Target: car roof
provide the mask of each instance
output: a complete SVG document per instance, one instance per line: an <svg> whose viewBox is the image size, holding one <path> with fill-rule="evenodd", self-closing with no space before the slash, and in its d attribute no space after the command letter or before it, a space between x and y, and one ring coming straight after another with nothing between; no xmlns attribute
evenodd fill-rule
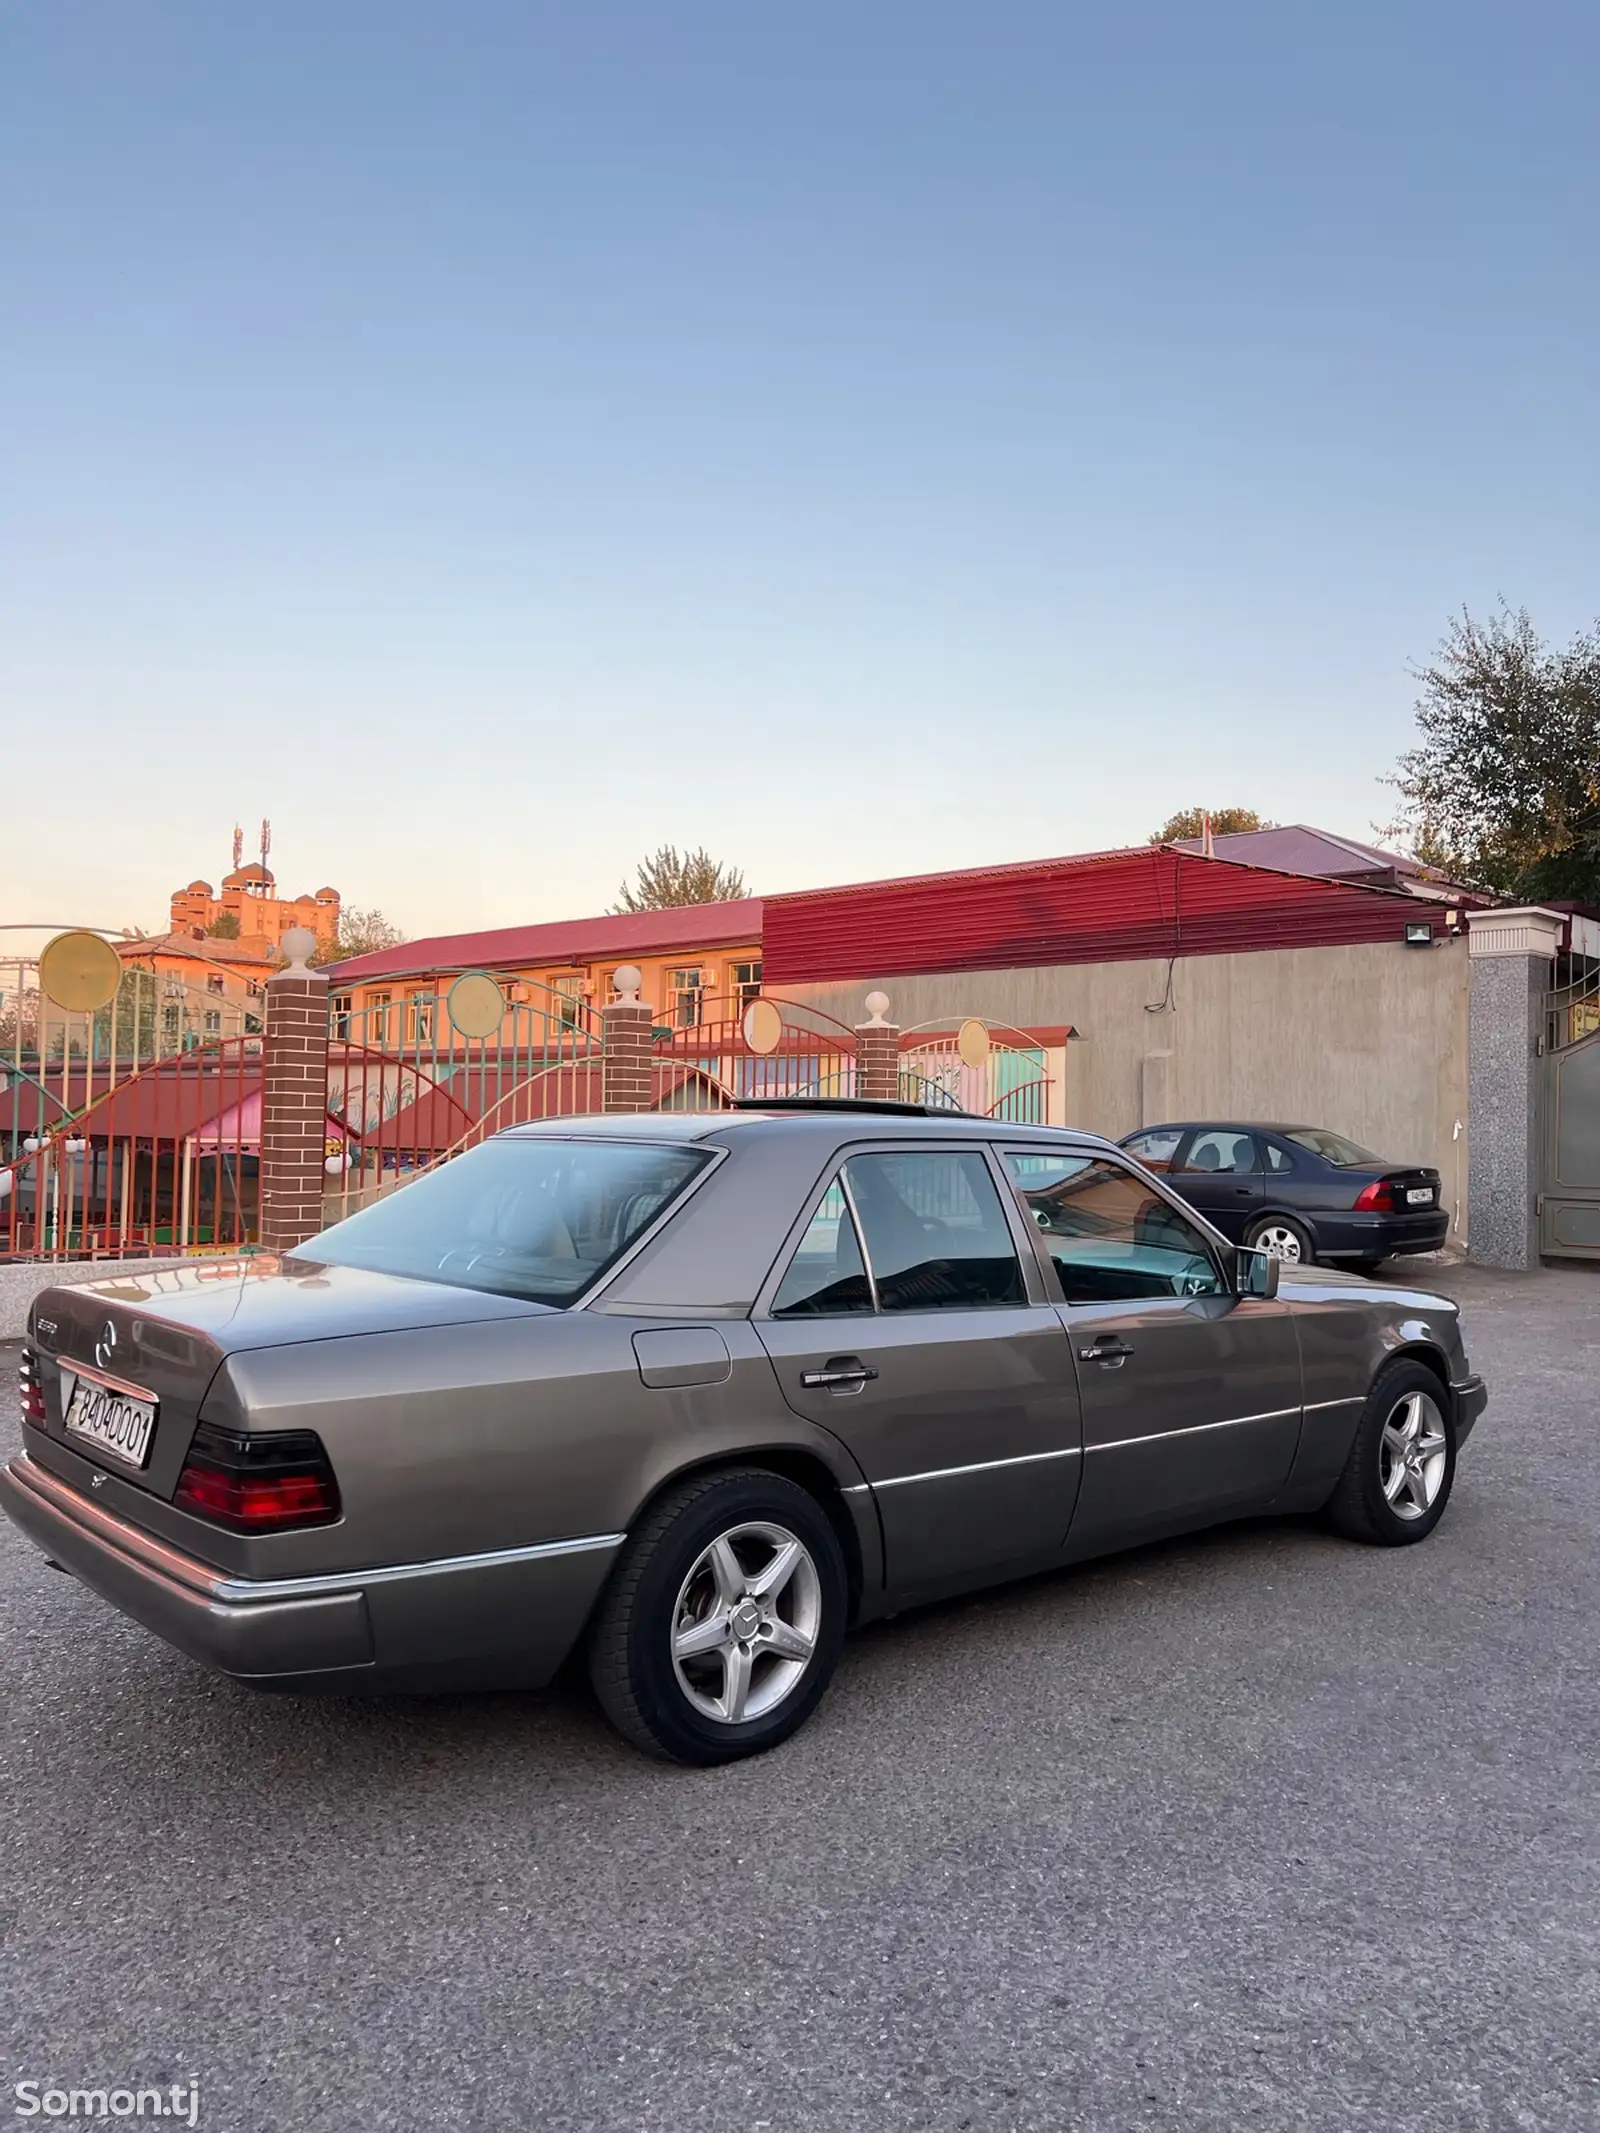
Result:
<svg viewBox="0 0 1600 2133"><path fill-rule="evenodd" d="M1237 1119L1209 1119L1188 1121L1163 1121L1159 1125L1138 1127L1123 1138L1127 1141L1151 1132L1230 1131L1264 1133L1284 1136L1302 1132L1333 1131L1327 1128Z"/></svg>
<svg viewBox="0 0 1600 2133"><path fill-rule="evenodd" d="M511 1128L497 1138L609 1138L671 1142L723 1141L726 1136L782 1135L818 1143L936 1137L956 1141L995 1138L1105 1150L1116 1145L1106 1138L1080 1129L1015 1123L967 1113L888 1111L841 1102L819 1104L816 1109L742 1109L734 1111L588 1114L537 1121Z"/></svg>

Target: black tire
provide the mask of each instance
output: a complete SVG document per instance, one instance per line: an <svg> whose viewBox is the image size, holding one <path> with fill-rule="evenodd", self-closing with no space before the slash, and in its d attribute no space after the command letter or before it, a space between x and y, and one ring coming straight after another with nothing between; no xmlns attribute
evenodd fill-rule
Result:
<svg viewBox="0 0 1600 2133"><path fill-rule="evenodd" d="M663 1496L632 1535L619 1559L589 1638L589 1671L595 1693L606 1715L627 1739L651 1754L690 1765L707 1766L763 1752L791 1736L816 1708L835 1670L846 1629L848 1586L843 1549L827 1512L808 1490L768 1470L750 1469L692 1478ZM730 1632L725 1649L750 1655L751 1701L770 1694L777 1699L757 1715L733 1724L710 1715L693 1698L729 1681L720 1649L678 1667L673 1650L681 1600L704 1591L705 1627L723 1603L713 1587L713 1571L697 1567L719 1539L735 1534L748 1554L751 1546L739 1529L769 1525L800 1542L803 1558L769 1613L806 1603L812 1654L802 1664L765 1645L772 1621L743 1641ZM790 1688L782 1688L789 1665L802 1667Z"/></svg>
<svg viewBox="0 0 1600 2133"><path fill-rule="evenodd" d="M1315 1247L1310 1233L1304 1223L1287 1214L1271 1214L1259 1218L1250 1224L1244 1240L1247 1247L1258 1250L1266 1248L1262 1240L1273 1230L1287 1232L1297 1241L1299 1249L1299 1261L1287 1260L1284 1263L1314 1265L1316 1261Z"/></svg>
<svg viewBox="0 0 1600 2133"><path fill-rule="evenodd" d="M1450 1399L1438 1376L1421 1363L1402 1359L1384 1368L1373 1383L1340 1480L1322 1511L1323 1521L1345 1537L1373 1545L1407 1546L1427 1538L1441 1519L1453 1487L1457 1445ZM1399 1490L1399 1509L1384 1491L1385 1475L1393 1475L1394 1455L1385 1443L1385 1428L1414 1396L1427 1403L1425 1427L1441 1436L1443 1464L1426 1510L1418 1507L1416 1492L1408 1486Z"/></svg>

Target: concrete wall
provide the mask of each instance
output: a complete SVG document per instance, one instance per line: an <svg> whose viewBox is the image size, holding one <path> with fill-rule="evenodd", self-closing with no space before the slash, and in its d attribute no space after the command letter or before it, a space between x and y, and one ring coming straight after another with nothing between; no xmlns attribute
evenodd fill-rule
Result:
<svg viewBox="0 0 1600 2133"><path fill-rule="evenodd" d="M1392 1159L1429 1163L1440 1169L1455 1242L1465 1242L1467 1158L1468 960L1464 939L1422 950L1389 943L1178 959L1173 969L1169 1004L1151 1013L1168 995L1168 963L1153 961L972 972L785 988L785 997L808 1000L852 1025L865 1019L863 996L877 987L889 994L891 1019L904 1028L938 1018L948 1025L975 1014L1027 1028L1068 1023L1082 1034L1066 1051L1065 1120L1116 1137L1164 1118L1212 1117L1316 1123L1335 1128Z"/></svg>

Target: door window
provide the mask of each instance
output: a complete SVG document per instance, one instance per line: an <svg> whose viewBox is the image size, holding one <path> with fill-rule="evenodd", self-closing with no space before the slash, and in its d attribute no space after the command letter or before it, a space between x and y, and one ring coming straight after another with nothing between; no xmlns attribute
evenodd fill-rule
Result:
<svg viewBox="0 0 1600 2133"><path fill-rule="evenodd" d="M1288 1151L1271 1142L1264 1143L1267 1166L1273 1173L1280 1174L1292 1172L1294 1168L1294 1163Z"/></svg>
<svg viewBox="0 0 1600 2133"><path fill-rule="evenodd" d="M917 1150L852 1157L844 1168L850 1194L861 1221L866 1255L880 1310L887 1313L1026 1304L1027 1296L1022 1270L1000 1197L982 1152Z"/></svg>
<svg viewBox="0 0 1600 2133"><path fill-rule="evenodd" d="M1031 1217L1043 1237L1068 1303L1094 1303L1156 1297L1193 1297L1221 1293L1225 1287L1204 1235L1180 1213L1123 1166L1103 1157L1010 1151L1004 1157Z"/></svg>
<svg viewBox="0 0 1600 2133"><path fill-rule="evenodd" d="M1217 1128L1201 1132L1196 1135L1182 1166L1182 1172L1238 1175L1255 1173L1261 1168L1254 1136L1233 1129Z"/></svg>
<svg viewBox="0 0 1600 2133"><path fill-rule="evenodd" d="M836 1179L820 1201L774 1299L773 1316L783 1318L874 1312L873 1298L853 1221L840 1184Z"/></svg>
<svg viewBox="0 0 1600 2133"><path fill-rule="evenodd" d="M1164 1172L1170 1169L1179 1144L1183 1137L1182 1129L1165 1128L1136 1135L1124 1144L1131 1155L1145 1167L1155 1172Z"/></svg>

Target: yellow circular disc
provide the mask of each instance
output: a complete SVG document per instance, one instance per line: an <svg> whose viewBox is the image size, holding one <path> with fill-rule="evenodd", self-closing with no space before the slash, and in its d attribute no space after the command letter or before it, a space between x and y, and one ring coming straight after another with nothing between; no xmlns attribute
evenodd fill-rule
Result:
<svg viewBox="0 0 1600 2133"><path fill-rule="evenodd" d="M750 1050L759 1055L768 1055L775 1051L781 1039L782 1019L780 1010L772 1001L758 997L747 1005L742 1020L744 1038Z"/></svg>
<svg viewBox="0 0 1600 2133"><path fill-rule="evenodd" d="M980 1068L987 1062L991 1048L988 1030L984 1022L976 1017L967 1019L961 1024L957 1038L957 1050L962 1063L970 1068Z"/></svg>
<svg viewBox="0 0 1600 2133"><path fill-rule="evenodd" d="M70 931L53 938L40 954L38 970L40 988L55 1005L74 1012L93 1011L108 1004L116 994L122 974L122 963L115 949L105 939L85 931Z"/></svg>
<svg viewBox="0 0 1600 2133"><path fill-rule="evenodd" d="M447 1012L451 1023L458 1032L470 1038L486 1038L498 1032L506 1012L506 999L495 979L483 972L473 972L458 978L450 989L447 998Z"/></svg>

